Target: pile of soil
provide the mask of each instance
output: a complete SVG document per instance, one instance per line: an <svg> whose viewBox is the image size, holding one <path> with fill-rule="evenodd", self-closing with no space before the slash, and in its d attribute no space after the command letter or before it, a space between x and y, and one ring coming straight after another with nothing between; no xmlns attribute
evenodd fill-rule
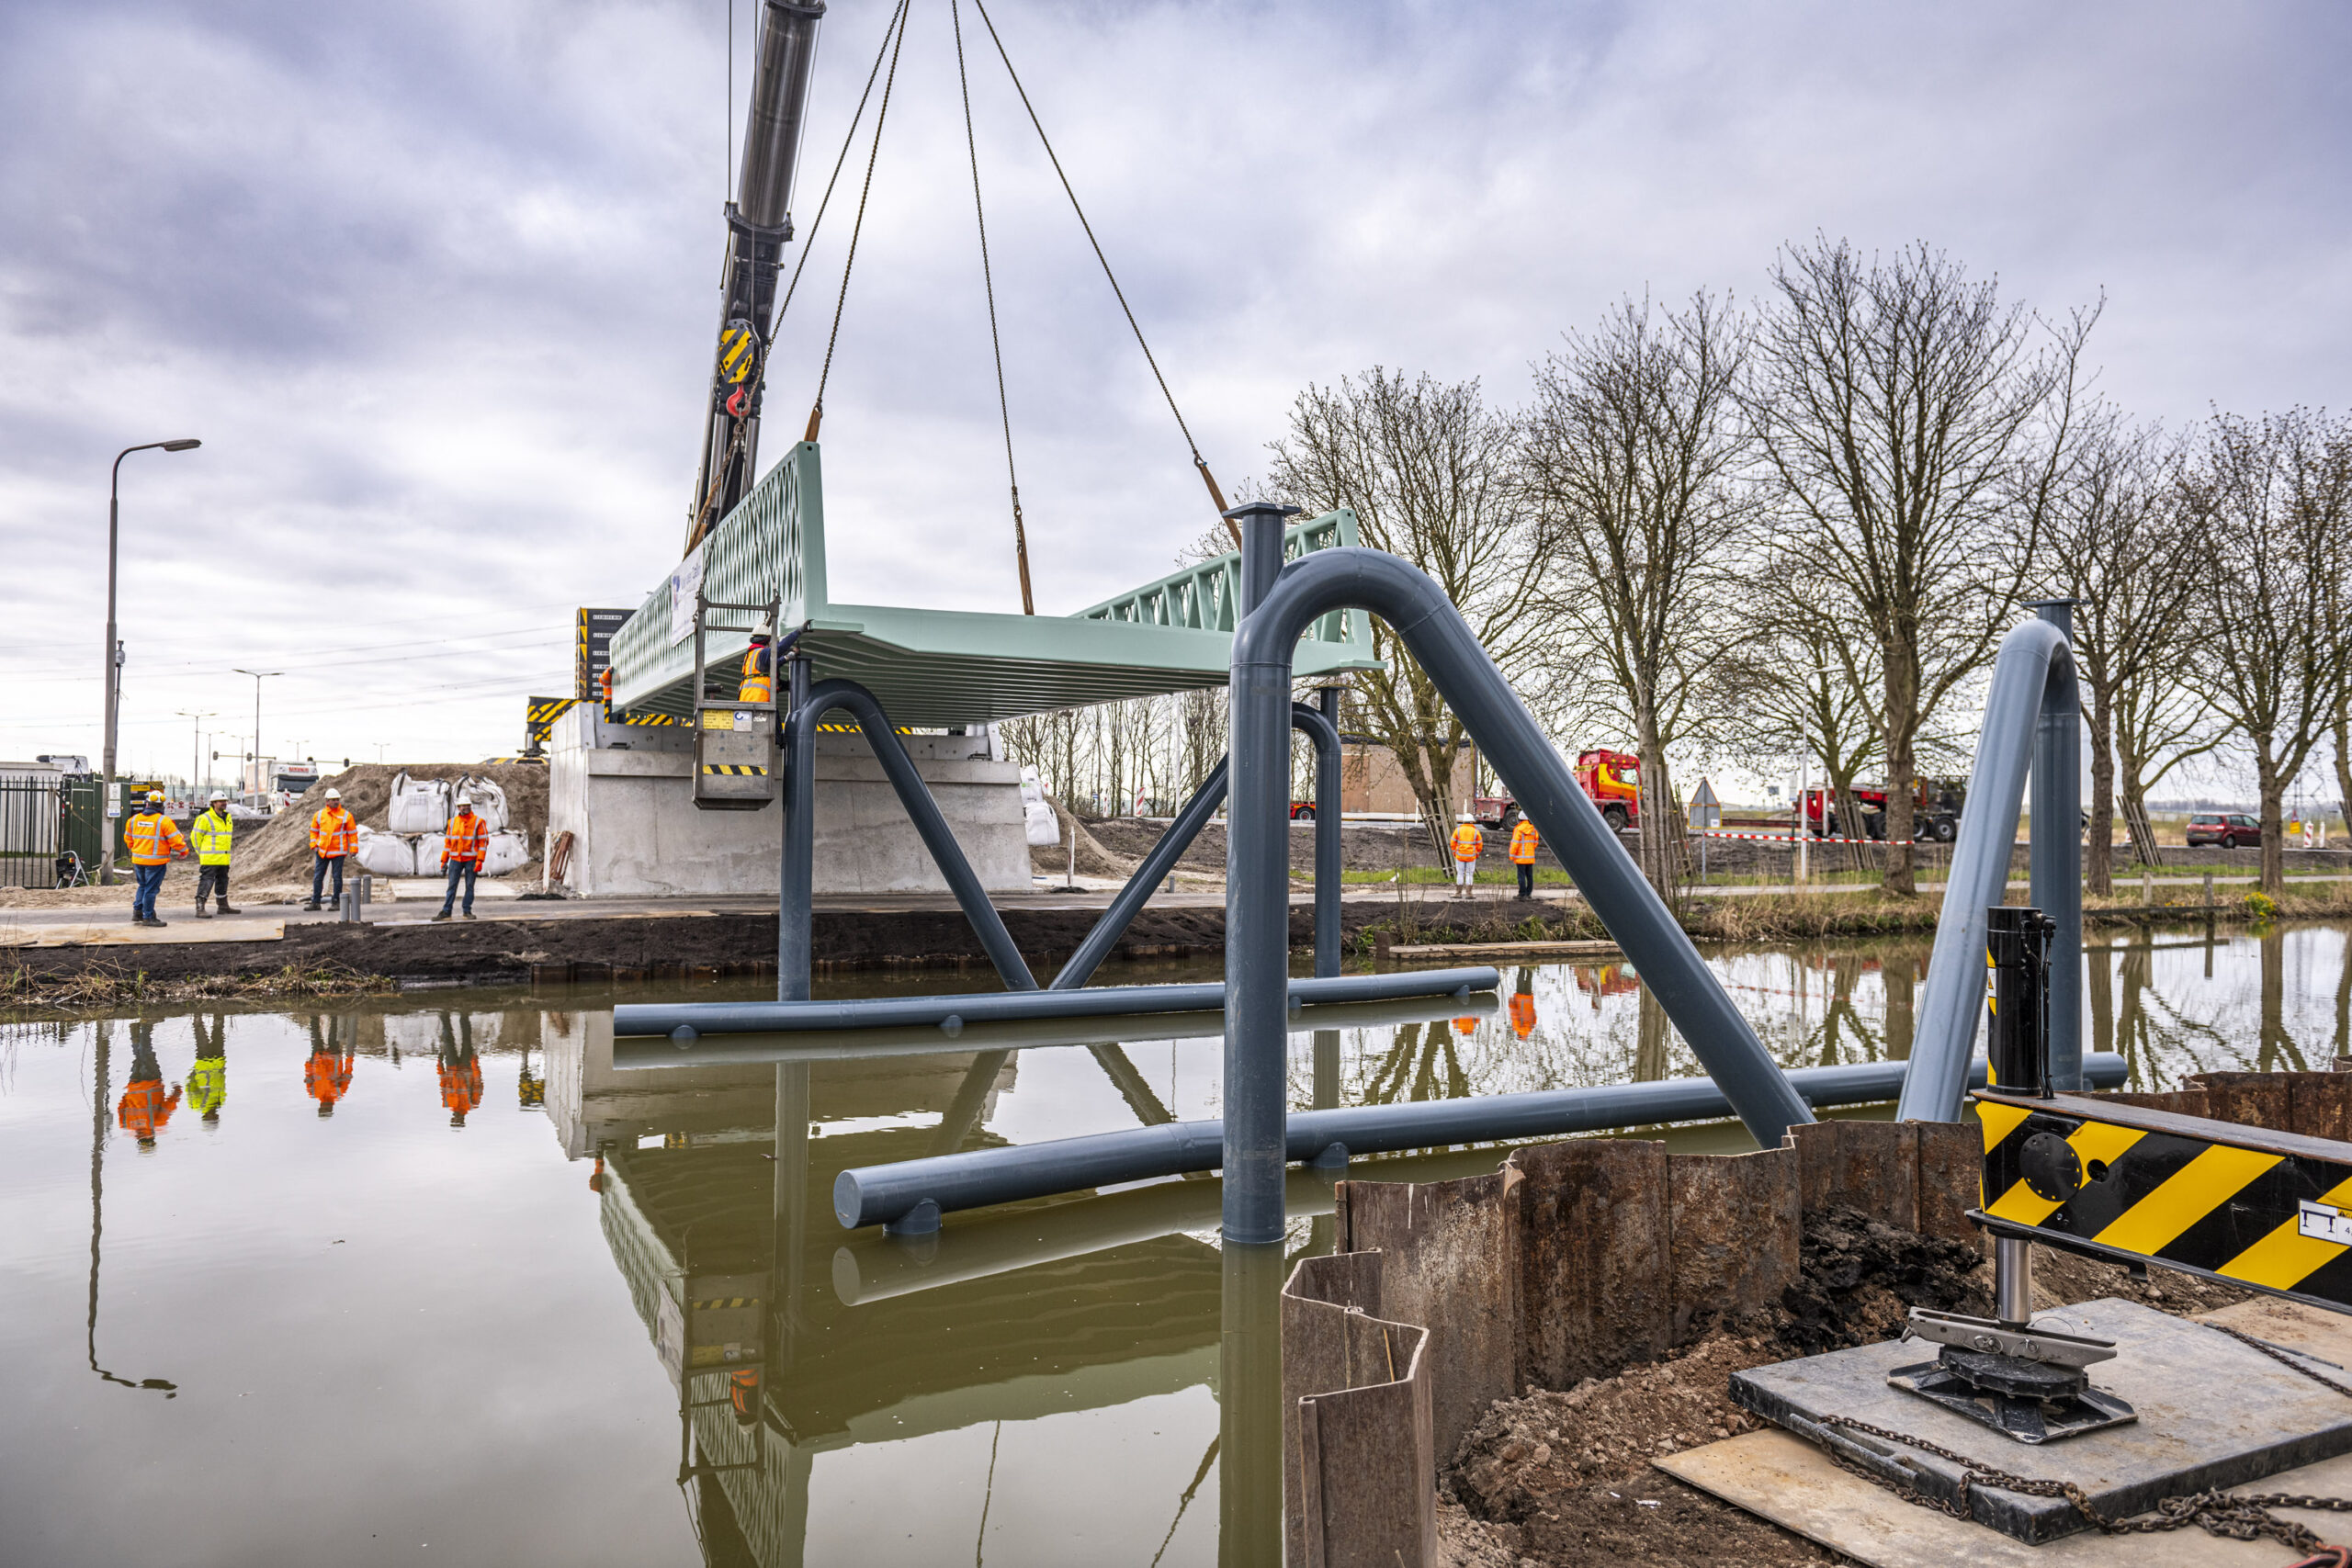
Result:
<svg viewBox="0 0 2352 1568"><path fill-rule="evenodd" d="M1746 1368L1898 1337L1910 1305L1978 1314L1989 1312L1990 1261L1980 1244L1924 1237L1845 1209L1806 1217L1799 1276L1774 1310L1650 1363L1563 1392L1541 1391L1495 1404L1465 1437L1440 1476L1442 1549L1456 1568L1505 1568L1607 1562L1627 1568L1645 1565L1827 1564L1846 1559L1653 1469L1652 1460L1763 1426L1730 1401L1728 1376ZM2137 1280L2124 1268L2033 1248L2036 1309L2114 1295L2179 1314L2203 1313L2247 1297L2251 1292L2157 1268Z"/></svg>
<svg viewBox="0 0 2352 1568"><path fill-rule="evenodd" d="M538 765L511 764L361 764L322 780L250 838L241 835L234 851L233 875L240 889L300 884L306 891L313 862L308 840L311 820L330 787L340 790L344 805L364 827L384 831L393 780L403 772L415 778L453 781L468 776L486 776L506 792L511 827L527 833L535 852L543 846L548 818L548 770ZM538 875L536 863L508 877Z"/></svg>

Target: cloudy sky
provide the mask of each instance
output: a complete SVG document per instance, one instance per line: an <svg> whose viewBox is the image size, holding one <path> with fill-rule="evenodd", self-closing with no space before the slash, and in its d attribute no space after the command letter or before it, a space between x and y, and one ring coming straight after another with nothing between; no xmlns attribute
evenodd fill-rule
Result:
<svg viewBox="0 0 2352 1568"><path fill-rule="evenodd" d="M729 0L392 0L375 6L13 0L0 17L0 757L97 750L107 464L123 445L194 434L200 452L135 454L122 467L125 766L185 773L198 722L240 750L265 669L264 746L328 758L466 760L518 747L524 695L568 691L571 608L636 603L675 561L697 449L726 197ZM1498 402L1523 396L1529 361L1624 293L1758 292L1776 245L1819 232L1880 250L1924 238L2045 311L2107 296L2093 355L2106 393L2145 418L2341 402L2352 341L2346 15L2335 6L1723 6L996 2L993 13L1210 462L1230 491L1257 471L1298 388L1379 364L1482 380ZM834 598L997 610L1018 609L947 0L916 0L827 402L824 435ZM1162 572L1211 520L1183 446L967 5L964 16L1039 610L1061 614ZM805 229L884 28L885 0L832 0L797 209ZM806 417L848 227L839 207L821 233L771 369L769 461ZM740 74L755 0L734 0Z"/></svg>

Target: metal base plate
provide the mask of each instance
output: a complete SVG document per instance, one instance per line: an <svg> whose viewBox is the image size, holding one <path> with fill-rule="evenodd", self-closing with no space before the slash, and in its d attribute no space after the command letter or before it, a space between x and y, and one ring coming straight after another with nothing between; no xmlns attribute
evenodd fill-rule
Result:
<svg viewBox="0 0 2352 1568"><path fill-rule="evenodd" d="M2287 1469L2352 1452L2352 1402L2224 1335L2134 1303L2106 1299L2042 1314L2053 1326L2117 1342L2118 1358L2098 1367L2100 1390L2133 1408L2139 1418L2057 1442L2029 1445L1888 1382L1889 1375L1918 1362L1918 1347L1894 1341L1748 1370L1731 1377L1731 1393L1739 1404L1804 1436L1827 1436L1823 1417L1838 1416L1917 1436L1987 1469L2077 1484L2103 1512L2121 1517L2145 1512L2165 1497L2254 1482ZM1972 1485L1968 1503L1975 1521L2030 1544L2053 1540L2088 1528L2068 1502ZM1962 1467L1923 1451L1857 1437L1850 1458L1897 1483L1946 1500L1958 1497Z"/></svg>
<svg viewBox="0 0 2352 1568"><path fill-rule="evenodd" d="M1938 1359L1894 1369L1885 1381L2024 1444L2038 1444L2071 1438L2133 1421L2137 1415L2128 1404L2087 1386L2082 1372L1947 1348Z"/></svg>

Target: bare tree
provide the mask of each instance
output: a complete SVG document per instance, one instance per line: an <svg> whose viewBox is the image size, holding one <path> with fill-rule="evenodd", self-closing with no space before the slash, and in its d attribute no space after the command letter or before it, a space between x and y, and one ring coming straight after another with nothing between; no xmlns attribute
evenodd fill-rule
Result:
<svg viewBox="0 0 2352 1568"><path fill-rule="evenodd" d="M2054 331L1924 243L1866 263L1847 245L1820 239L1809 247L1784 249L1771 274L1777 298L1759 327L1751 398L1764 450L1814 547L1817 570L1845 592L1877 647L1888 792L1889 891L1913 894L1913 786L1923 725L1991 656L2026 576L2053 493L2066 475L2077 400L2079 352L2098 312L2079 311Z"/></svg>
<svg viewBox="0 0 2352 1568"><path fill-rule="evenodd" d="M1518 472L1519 441L1513 420L1487 409L1476 380L1447 385L1376 367L1363 377L1305 390L1292 406L1289 434L1271 444L1271 489L1313 512L1352 510L1364 543L1404 558L1433 578L1507 676L1524 667L1538 638L1535 618L1527 615L1537 571ZM1352 714L1374 740L1393 750L1438 854L1454 823L1453 770L1467 733L1428 676L1385 623L1374 618L1374 650L1386 669L1351 677Z"/></svg>
<svg viewBox="0 0 2352 1568"><path fill-rule="evenodd" d="M1597 656L1611 700L1630 724L1641 765L1640 840L1643 873L1662 894L1679 882L1687 840L1666 756L1710 671L1735 643L1728 609L1736 578L1735 549L1756 512L1758 489L1744 477L1749 446L1736 399L1749 329L1720 300L1701 291L1680 314L1626 299L1589 335L1574 334L1536 367L1535 406L1525 426L1525 468L1533 501L1543 607L1555 630L1546 640L1576 677L1586 677Z"/></svg>
<svg viewBox="0 0 2352 1568"><path fill-rule="evenodd" d="M2345 636L2345 572L2352 564L2352 424L2300 409L2255 420L2217 413L2209 423L2185 487L2194 520L2211 544L2200 582L2198 653L2188 677L2255 756L2260 802L2262 887L2274 896L2284 891L2283 796L2321 739L2331 732L2352 659Z"/></svg>
<svg viewBox="0 0 2352 1568"><path fill-rule="evenodd" d="M2075 600L2074 643L2080 680L2087 691L2091 749L2091 794L2086 869L2088 891L2100 897L2111 893L2118 699L2125 698L2132 749L2131 807L2125 819L2142 862L2159 863L2143 807L2150 743L2178 740L2180 676L2193 644L2184 626L2204 568L2206 538L2188 521L2174 470L2178 454L2155 428L2129 430L2100 420L2088 428L2074 481L2059 490L2049 519L2046 590L2051 596Z"/></svg>

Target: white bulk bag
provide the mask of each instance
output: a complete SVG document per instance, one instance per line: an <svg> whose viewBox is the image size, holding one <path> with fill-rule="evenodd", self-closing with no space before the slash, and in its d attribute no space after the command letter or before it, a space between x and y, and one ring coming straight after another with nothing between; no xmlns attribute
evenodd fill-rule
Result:
<svg viewBox="0 0 2352 1568"><path fill-rule="evenodd" d="M1031 847L1054 847L1063 842L1058 818L1046 796L1035 766L1024 766L1021 772L1020 790L1023 807L1026 842Z"/></svg>
<svg viewBox="0 0 2352 1568"><path fill-rule="evenodd" d="M379 832L361 826L358 829L355 858L361 868L373 874L392 877L407 877L416 874L414 849L409 841L394 834Z"/></svg>
<svg viewBox="0 0 2352 1568"><path fill-rule="evenodd" d="M521 868L530 861L528 835L518 830L502 829L489 834L481 874L491 876L503 875Z"/></svg>
<svg viewBox="0 0 2352 1568"><path fill-rule="evenodd" d="M414 837L410 840L413 846L416 876L436 877L444 874L441 859L444 849L444 835L437 832Z"/></svg>
<svg viewBox="0 0 2352 1568"><path fill-rule="evenodd" d="M396 834L438 834L446 828L450 809L450 790L446 781L413 779L403 772L395 776L387 812L387 830Z"/></svg>
<svg viewBox="0 0 2352 1568"><path fill-rule="evenodd" d="M488 830L494 834L511 825L511 811L505 793L500 785L486 777L474 777L462 780L458 791L469 795L476 814L483 818Z"/></svg>

